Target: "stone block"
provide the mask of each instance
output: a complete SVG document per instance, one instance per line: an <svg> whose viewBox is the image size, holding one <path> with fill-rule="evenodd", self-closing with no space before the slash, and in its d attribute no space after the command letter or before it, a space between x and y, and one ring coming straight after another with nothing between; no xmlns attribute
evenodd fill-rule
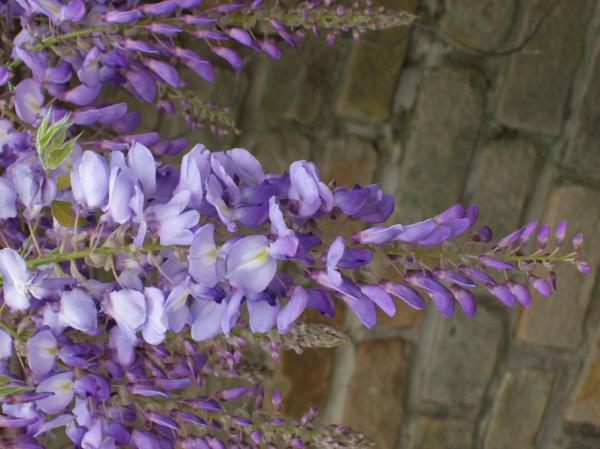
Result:
<svg viewBox="0 0 600 449"><path fill-rule="evenodd" d="M600 428L600 337L598 337L592 346L580 378L569 405L566 411L566 417L567 421L577 424L585 424Z"/></svg>
<svg viewBox="0 0 600 449"><path fill-rule="evenodd" d="M402 425L404 416L404 402L407 390L408 374L408 363L406 355L406 344L400 339L368 341L358 344L356 348L356 364L349 387L344 407L344 424L350 425L354 429L366 433L378 449L394 449L399 431Z"/></svg>
<svg viewBox="0 0 600 449"><path fill-rule="evenodd" d="M293 130L280 129L257 134L247 133L242 134L239 144L240 146L249 150L253 155L259 159L266 172L272 172L280 174L289 170L290 164L294 161L303 159L307 160L310 159L311 147L311 141L301 133Z"/></svg>
<svg viewBox="0 0 600 449"><path fill-rule="evenodd" d="M535 37L521 50L512 55L501 92L497 113L499 120L508 126L527 130L557 134L561 130L573 75L576 68L581 61L592 0L571 0L567 2L560 2L537 31ZM525 39L533 27L548 10L551 5L547 0L532 0L525 3L524 17L518 41Z"/></svg>
<svg viewBox="0 0 600 449"><path fill-rule="evenodd" d="M335 137L327 141L324 151L315 155L315 160L318 166L321 177L325 182L334 181L339 185L347 185L351 186L355 184L365 185L373 182L375 170L377 166L378 158L377 152L371 143L355 137L349 136Z"/></svg>
<svg viewBox="0 0 600 449"><path fill-rule="evenodd" d="M404 433L403 431L401 449L470 449L472 446L472 442L474 430L474 424L470 422L466 421L450 419L438 419L422 417L411 420Z"/></svg>
<svg viewBox="0 0 600 449"><path fill-rule="evenodd" d="M255 56L250 76L253 81L250 94L246 102L246 112L243 117L244 129L269 128L283 119L293 120L303 124L311 124L316 120L324 106L329 103L329 97L336 87L336 69L342 58L343 50L341 46L328 46L323 39L307 38L296 50L284 49L281 60L276 61L262 54Z"/></svg>
<svg viewBox="0 0 600 449"><path fill-rule="evenodd" d="M477 314L472 320L459 313L450 319L445 319L437 311L432 308L422 332L421 337L417 382L415 401L419 404L423 402L449 408L456 414L475 412L479 409L484 394L493 372L498 356L498 351L504 332L501 319L483 307L479 307Z"/></svg>
<svg viewBox="0 0 600 449"><path fill-rule="evenodd" d="M600 37L596 43L595 55L594 60L588 71L581 97L580 103L577 109L574 134L567 149L566 159L568 163L582 173L600 178L600 125L600 85L598 81L600 77Z"/></svg>
<svg viewBox="0 0 600 449"><path fill-rule="evenodd" d="M408 134L404 159L398 173L397 211L396 216L404 222L414 222L434 215L460 200L473 149L475 145L484 111L485 101L485 82L480 72L468 67L444 66L430 73L421 85L413 115L408 126Z"/></svg>
<svg viewBox="0 0 600 449"><path fill-rule="evenodd" d="M387 30L374 31L365 34L360 41L354 44L344 70L344 77L337 105L337 113L343 116L361 119L370 122L381 122L386 120L391 116L393 100L400 72L403 65L409 41L408 27L397 27ZM381 0L376 4L382 4L388 9L414 12L417 5L417 0Z"/></svg>
<svg viewBox="0 0 600 449"><path fill-rule="evenodd" d="M490 50L498 48L510 29L515 15L516 5L515 0L446 0L446 12L440 23L441 29L456 40L471 47Z"/></svg>
<svg viewBox="0 0 600 449"><path fill-rule="evenodd" d="M475 174L470 200L481 206L480 223L491 225L497 238L515 230L520 226L523 210L530 190L533 185L536 165L536 152L532 145L522 140L500 140L489 143L481 155Z"/></svg>
<svg viewBox="0 0 600 449"><path fill-rule="evenodd" d="M584 259L591 263L594 269L591 275L582 275L571 265L562 264L557 267L558 290L551 298L545 298L536 294L534 306L524 311L519 322L517 333L518 338L529 343L547 345L560 348L574 348L579 345L582 335L582 326L591 296L600 256L597 250L600 244L600 222L592 217L600 217L600 192L582 186L568 185L555 188L548 196L542 221L555 226L562 219L568 219L570 227L569 237L576 232L583 232L586 238L583 251ZM565 245L570 244L568 240Z"/></svg>
<svg viewBox="0 0 600 449"><path fill-rule="evenodd" d="M552 387L553 375L549 372L526 370L507 372L496 395L485 439L484 449L511 449L515 448L526 449L534 447L534 439L539 428Z"/></svg>

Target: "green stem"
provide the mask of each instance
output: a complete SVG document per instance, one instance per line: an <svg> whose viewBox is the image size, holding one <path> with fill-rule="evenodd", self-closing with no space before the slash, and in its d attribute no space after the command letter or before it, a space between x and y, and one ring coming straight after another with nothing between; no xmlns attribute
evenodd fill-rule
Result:
<svg viewBox="0 0 600 449"><path fill-rule="evenodd" d="M577 253L573 252L562 256L557 256L552 254L548 255L533 255L515 256L499 254L493 254L506 262L511 262L531 261L536 262L549 262L553 261L560 262L566 262L574 260ZM417 250L411 251L394 250L387 253L391 255L408 257L413 256L423 258L430 258L441 259L443 258L455 260L462 260L466 255L455 253L428 251L421 251Z"/></svg>
<svg viewBox="0 0 600 449"><path fill-rule="evenodd" d="M109 256L119 254L146 253L155 252L168 249L183 249L184 247L173 245L164 245L149 243L138 248L132 245L116 247L101 247L93 249L89 249L67 253L59 253L45 254L39 257L27 261L27 267L33 268L49 264L80 259L95 255L105 255Z"/></svg>

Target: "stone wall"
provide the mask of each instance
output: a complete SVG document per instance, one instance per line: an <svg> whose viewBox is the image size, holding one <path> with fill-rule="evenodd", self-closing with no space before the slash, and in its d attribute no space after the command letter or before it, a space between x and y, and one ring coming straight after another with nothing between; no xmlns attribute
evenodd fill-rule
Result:
<svg viewBox="0 0 600 449"><path fill-rule="evenodd" d="M555 224L561 216L570 220L571 229L586 232L587 258L598 268L600 241L600 3L593 0L562 0L539 25L554 0L387 0L386 5L413 10L422 18L415 27L368 34L362 43L341 42L333 48L312 39L277 63L254 55L240 76L224 71L206 97L232 103L243 133L223 140L203 136L215 149L233 144L249 147L269 169L284 170L292 159L304 158L318 161L323 177L349 183L378 181L399 200L395 219L409 223L432 215L458 201L474 201L482 206L482 221L492 224L500 236L537 216ZM600 447L600 298L594 274L584 278L570 266L560 270L558 294L551 299L538 297L530 310L507 310L482 294L477 315L472 321L458 315L446 321L431 307L425 314L401 307L396 318L383 318L374 330L364 331L350 315L339 319L353 343L332 351L309 351L303 355L285 354L279 380L284 388L287 412L296 416L315 402L322 407L324 422L341 421L369 434L381 449L529 449L590 449ZM162 129L176 132L171 123L162 123Z"/></svg>

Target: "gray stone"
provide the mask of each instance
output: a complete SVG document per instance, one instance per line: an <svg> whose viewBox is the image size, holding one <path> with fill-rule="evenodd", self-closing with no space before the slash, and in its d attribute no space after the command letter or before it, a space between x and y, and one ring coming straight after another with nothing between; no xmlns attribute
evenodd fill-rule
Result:
<svg viewBox="0 0 600 449"><path fill-rule="evenodd" d="M475 174L470 200L481 206L480 223L491 225L497 237L503 236L515 230L521 223L522 213L534 179L536 152L532 145L522 140L502 140L489 143L481 155Z"/></svg>
<svg viewBox="0 0 600 449"><path fill-rule="evenodd" d="M485 308L480 307L475 319L470 320L460 313L448 320L443 318L436 310L431 310L421 337L420 354L417 376L419 385L415 397L417 403L425 402L433 405L450 407L454 412L475 412L479 409L483 395L490 379L498 356L498 350L503 334L503 329L501 320Z"/></svg>
<svg viewBox="0 0 600 449"><path fill-rule="evenodd" d="M424 417L411 420L405 431L403 431L401 449L470 449L472 446L472 442L474 430L474 424L470 422L466 421L450 419L442 419L426 418Z"/></svg>
<svg viewBox="0 0 600 449"><path fill-rule="evenodd" d="M566 264L561 264L555 269L558 281L558 290L551 298L545 298L535 294L535 305L523 312L517 330L517 337L526 342L564 348L576 348L582 339L582 326L591 296L595 278L593 274L584 276L577 272L574 267ZM600 255L597 250L600 244L600 221L594 218L600 216L600 193L582 186L570 185L555 188L548 197L543 216L543 222L555 225L562 219L567 219L572 233L583 232L586 238L583 251L583 259L591 263L595 274L600 260ZM564 248L564 253L568 252L570 248ZM569 245L568 240L565 245Z"/></svg>
<svg viewBox="0 0 600 449"><path fill-rule="evenodd" d="M574 135L568 147L566 158L568 163L572 166L576 167L579 171L600 178L600 84L598 81L600 78L600 39L598 39L596 45L594 61L588 72L585 86L581 93L581 100L577 111L575 131Z"/></svg>
<svg viewBox="0 0 600 449"><path fill-rule="evenodd" d="M472 152L475 145L484 110L484 79L478 71L465 67L446 66L432 72L422 83L413 115L409 124L406 150L402 165L399 169L397 216L404 221L416 221L440 212L460 199Z"/></svg>
<svg viewBox="0 0 600 449"><path fill-rule="evenodd" d="M526 449L534 447L534 439L540 425L552 387L553 375L547 372L524 370L506 373L495 399L487 432L485 438L484 449L511 449L515 448Z"/></svg>
<svg viewBox="0 0 600 449"><path fill-rule="evenodd" d="M344 423L359 431L364 432L375 444L378 449L394 449L398 433L402 425L404 414L404 409L403 405L406 394L408 381L408 362L406 356L406 348L404 340L396 339L370 341L358 344L356 348L356 364L349 388L344 406Z"/></svg>
<svg viewBox="0 0 600 449"><path fill-rule="evenodd" d="M321 39L307 39L295 50L286 50L279 62L259 54L250 70L253 83L244 114L244 129L269 128L283 119L293 120L303 124L310 124L316 120L336 85L336 68L341 59L343 49L339 46L329 46Z"/></svg>
<svg viewBox="0 0 600 449"><path fill-rule="evenodd" d="M249 150L261 163L267 172L283 173L288 170L291 163L296 160L303 159L310 159L311 147L311 141L301 133L293 130L286 130L283 129L254 134L248 133L242 134L239 145Z"/></svg>
<svg viewBox="0 0 600 449"><path fill-rule="evenodd" d="M457 41L471 47L488 50L495 49L500 45L510 28L515 15L516 5L515 0L446 0L446 12L440 23L441 29Z"/></svg>
<svg viewBox="0 0 600 449"><path fill-rule="evenodd" d="M588 356L585 366L566 412L566 417L567 421L578 424L588 424L600 429L600 335L595 341Z"/></svg>
<svg viewBox="0 0 600 449"><path fill-rule="evenodd" d="M555 134L561 130L567 101L574 72L581 59L592 0L571 0L560 2L538 30L535 36L523 49L512 56L502 90L497 113L499 120L508 126ZM531 0L525 3L524 18L519 39L525 39L534 25L548 9L551 3L546 0Z"/></svg>
<svg viewBox="0 0 600 449"><path fill-rule="evenodd" d="M408 27L397 27L391 29L366 33L358 43L354 44L345 69L345 74L337 106L337 114L373 122L381 122L386 120L390 117L392 110L392 103L400 72L403 65L409 41ZM390 9L414 12L418 0L389 0L376 2Z"/></svg>

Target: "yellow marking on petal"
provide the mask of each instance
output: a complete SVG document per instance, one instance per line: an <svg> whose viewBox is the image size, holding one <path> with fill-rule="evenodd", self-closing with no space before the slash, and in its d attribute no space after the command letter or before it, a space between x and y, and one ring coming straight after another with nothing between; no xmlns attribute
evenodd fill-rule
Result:
<svg viewBox="0 0 600 449"><path fill-rule="evenodd" d="M74 385L72 381L68 381L62 384L57 387L58 392L66 393L70 391L73 387Z"/></svg>

